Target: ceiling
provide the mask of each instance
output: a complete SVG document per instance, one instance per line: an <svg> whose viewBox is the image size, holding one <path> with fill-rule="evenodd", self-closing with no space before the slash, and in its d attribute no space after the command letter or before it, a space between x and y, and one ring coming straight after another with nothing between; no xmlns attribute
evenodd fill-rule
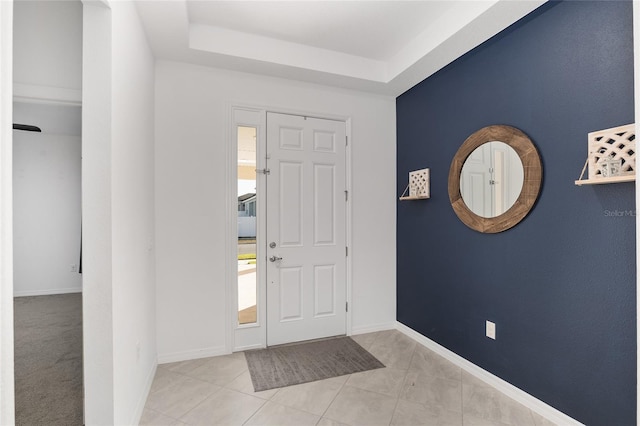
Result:
<svg viewBox="0 0 640 426"><path fill-rule="evenodd" d="M136 3L153 51L157 58L191 63L397 96L538 7L547 0L497 0L359 1L227 1L182 0L160 1L151 0Z"/></svg>

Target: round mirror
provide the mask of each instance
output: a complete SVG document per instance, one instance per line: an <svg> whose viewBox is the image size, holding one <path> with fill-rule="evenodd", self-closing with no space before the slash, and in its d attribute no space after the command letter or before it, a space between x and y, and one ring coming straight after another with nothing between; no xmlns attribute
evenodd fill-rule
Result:
<svg viewBox="0 0 640 426"><path fill-rule="evenodd" d="M467 157L462 168L460 180L460 191L464 202L469 209L477 215L486 218L492 218L502 214L512 207L521 193L524 176L524 172L521 161L516 151L507 144L500 141L490 141L479 146Z"/></svg>
<svg viewBox="0 0 640 426"><path fill-rule="evenodd" d="M516 225L527 215L537 200L542 180L542 167L539 155L531 140L521 131L513 127L502 125L495 125L480 129L467 138L454 157L449 174L448 190L452 207L461 221L474 230L484 233L495 233L504 231Z"/></svg>

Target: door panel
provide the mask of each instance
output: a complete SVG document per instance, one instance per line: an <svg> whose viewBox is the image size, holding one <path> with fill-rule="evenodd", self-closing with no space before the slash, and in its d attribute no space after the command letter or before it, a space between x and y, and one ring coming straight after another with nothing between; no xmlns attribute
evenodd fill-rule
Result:
<svg viewBox="0 0 640 426"><path fill-rule="evenodd" d="M274 247L267 246L267 311L267 344L271 345L344 334L346 330L346 239L345 232L346 204L344 192L346 188L346 163L345 156L346 126L344 122L272 113L267 113L267 161L270 174L267 178L267 244L273 243Z"/></svg>
<svg viewBox="0 0 640 426"><path fill-rule="evenodd" d="M315 304L314 315L315 317L335 314L336 305L335 298L336 294L335 269L336 269L334 265L316 265L314 268L314 276Z"/></svg>
<svg viewBox="0 0 640 426"><path fill-rule="evenodd" d="M335 225L336 213L334 207L334 201L336 197L335 178L335 166L331 165L320 165L316 164L314 167L314 197L315 195L313 216L314 228L314 241L315 245L335 245Z"/></svg>
<svg viewBox="0 0 640 426"><path fill-rule="evenodd" d="M303 297L302 267L292 267L288 268L282 267L279 270L280 281L279 279L280 289L280 310L279 321L289 321L302 319L303 305L302 297Z"/></svg>
<svg viewBox="0 0 640 426"><path fill-rule="evenodd" d="M336 141L335 140L335 134L331 132L318 131L314 131L314 150L320 152L335 152Z"/></svg>
<svg viewBox="0 0 640 426"><path fill-rule="evenodd" d="M303 231L302 227L303 223L302 211L303 205L303 163L280 162L278 173L280 181L280 196L279 221L280 237L279 239L281 247L298 247L303 246Z"/></svg>

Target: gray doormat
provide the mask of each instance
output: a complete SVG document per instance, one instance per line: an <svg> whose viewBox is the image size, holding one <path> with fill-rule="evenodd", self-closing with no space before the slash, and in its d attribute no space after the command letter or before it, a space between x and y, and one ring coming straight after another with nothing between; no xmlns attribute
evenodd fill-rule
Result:
<svg viewBox="0 0 640 426"><path fill-rule="evenodd" d="M276 388L325 379L333 377L385 367L382 363L349 337L341 337L324 340L257 350L246 351L245 355L255 392Z"/></svg>

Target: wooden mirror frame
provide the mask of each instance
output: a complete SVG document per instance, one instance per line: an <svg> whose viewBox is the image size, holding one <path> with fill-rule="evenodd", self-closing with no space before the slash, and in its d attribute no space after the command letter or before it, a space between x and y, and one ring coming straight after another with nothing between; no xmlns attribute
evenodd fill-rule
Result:
<svg viewBox="0 0 640 426"><path fill-rule="evenodd" d="M448 179L448 189L450 201L454 211L463 223L472 229L482 233L498 233L511 228L520 222L530 212L538 197L542 182L542 165L537 149L527 135L518 129L507 125L492 125L480 129L467 138L457 152L452 161ZM500 141L505 143L515 150L522 162L524 174L523 186L519 196L511 207L501 215L491 218L481 217L470 210L465 203L460 192L460 183L462 168L467 158L475 149L484 144L492 141Z"/></svg>

